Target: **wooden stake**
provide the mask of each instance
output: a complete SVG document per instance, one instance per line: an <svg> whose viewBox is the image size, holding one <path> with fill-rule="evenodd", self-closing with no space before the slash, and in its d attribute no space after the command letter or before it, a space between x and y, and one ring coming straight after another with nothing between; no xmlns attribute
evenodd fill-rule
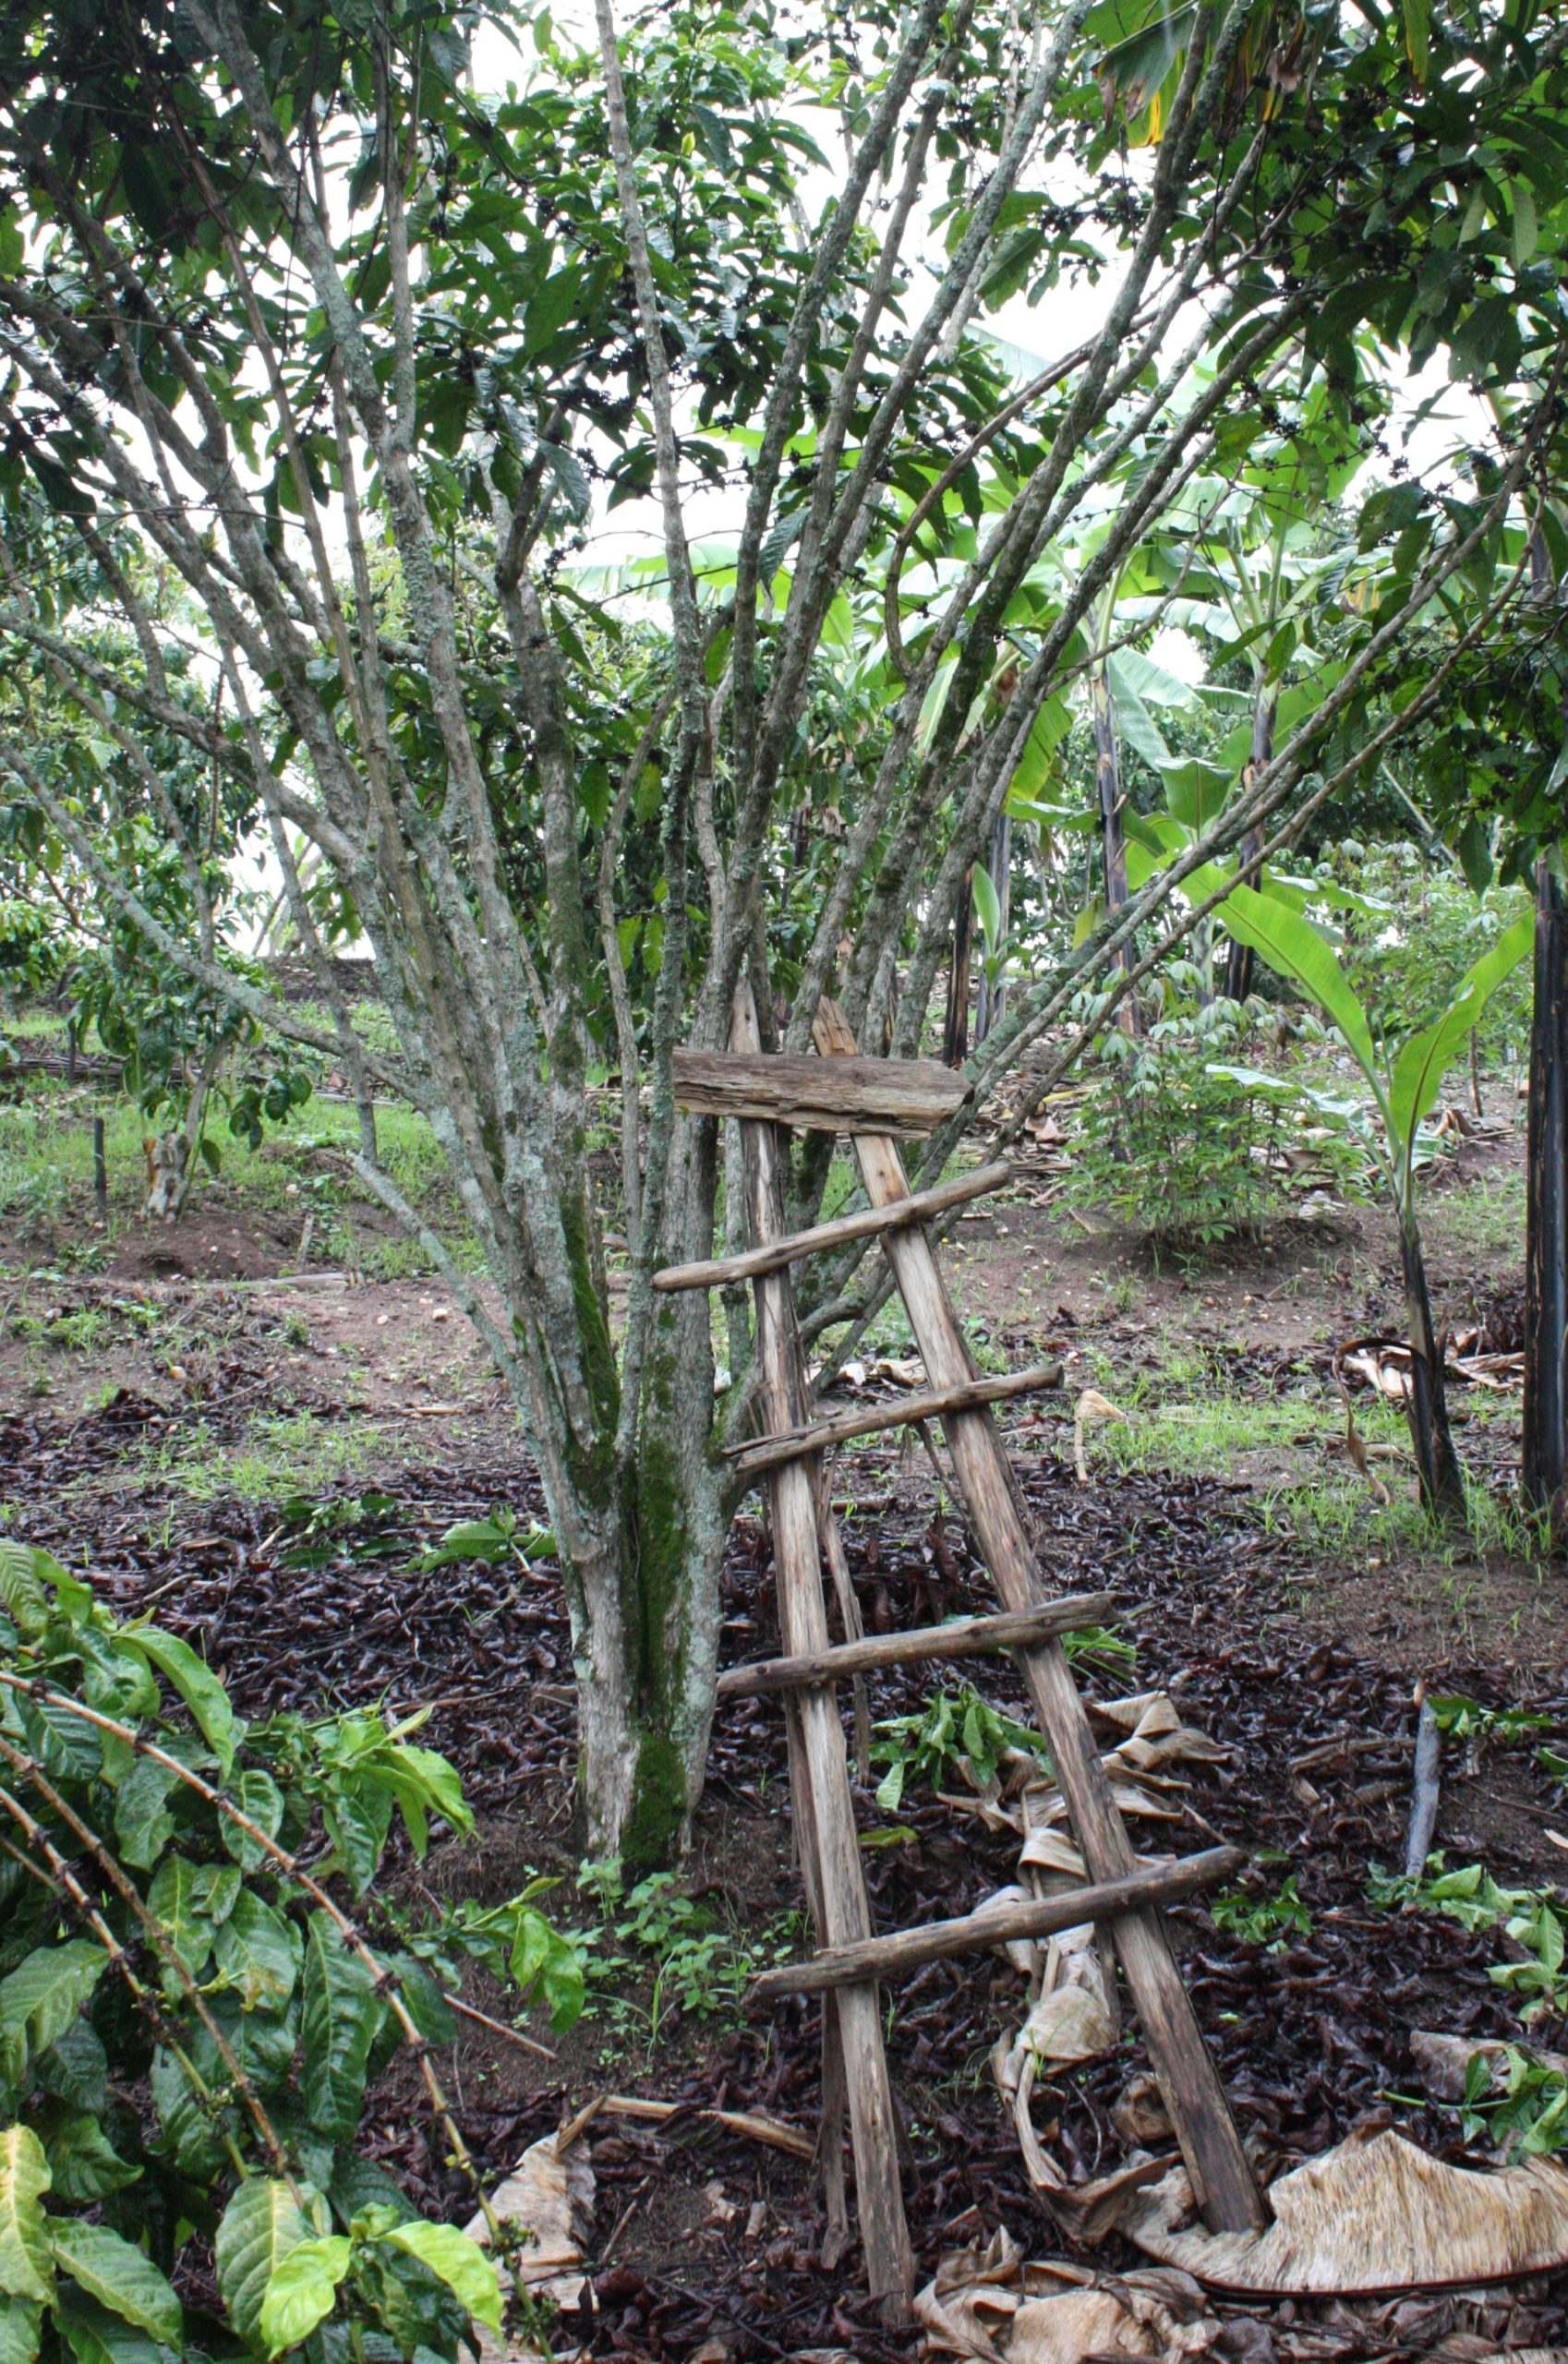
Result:
<svg viewBox="0 0 1568 2364"><path fill-rule="evenodd" d="M913 2292L913 2265L899 2177L894 2105L883 2046L879 2004L874 1984L845 1985L835 1998L854 2152L860 2225L871 2292L905 2306ZM795 1695L802 1797L811 1817L810 1839L818 1869L821 1931L830 1946L863 1942L872 1934L838 1705L830 1688L813 1688ZM780 1629L790 1654L819 1654L829 1646L822 1579L816 1481L809 1457L782 1464L768 1478ZM805 1373L789 1279L777 1273L755 1280L759 1416L772 1428L801 1426L805 1411ZM742 1124L749 1222L754 1242L765 1244L783 1235L778 1140L771 1123L747 1120ZM731 1039L738 1052L755 1051L758 1036L751 988L743 980L736 994Z"/></svg>
<svg viewBox="0 0 1568 2364"><path fill-rule="evenodd" d="M814 1253L824 1252L902 1224L934 1216L1006 1188L1013 1177L1013 1168L1003 1160L884 1209L866 1209L828 1221L768 1245L731 1256L662 1270L654 1275L654 1288L664 1291L719 1286L772 1272Z"/></svg>
<svg viewBox="0 0 1568 2364"><path fill-rule="evenodd" d="M884 1399L860 1409L833 1415L822 1421L725 1448L740 1470L756 1472L806 1453L817 1453L842 1441L903 1426L917 1426L957 1411L1061 1386L1063 1367L1058 1363L1036 1367L1020 1373L965 1381L959 1385L911 1393L900 1398Z"/></svg>
<svg viewBox="0 0 1568 2364"><path fill-rule="evenodd" d="M1117 1882L1067 1889L1050 1897L951 1918L819 1952L814 1959L761 1972L750 1982L749 1995L760 2003L791 1993L819 1992L873 1976L887 1981L910 1974L927 1964L1016 1940L1048 1936L1090 1921L1101 1922L1129 1911L1184 1900L1237 1873L1248 1860L1244 1850L1224 1845L1176 1863L1140 1865Z"/></svg>
<svg viewBox="0 0 1568 2364"><path fill-rule="evenodd" d="M1204 2218L1214 2230L1243 2231L1264 2225L1268 2215L1155 1908L1121 1914L1110 1926L1142 2023L1149 2051ZM1036 1711L1092 1880L1097 1886L1125 1878L1135 1867L1133 1852L1066 1657L1058 1641L1047 1638L1022 1658ZM954 1413L946 1424L947 1442L979 1547L1007 1608L1021 1610L1039 1601L1039 1574L1017 1485L988 1406ZM919 1228L888 1233L885 1248L934 1385L959 1386L973 1377L969 1353L926 1235ZM910 1195L896 1141L886 1135L861 1133L853 1144L867 1200L878 1206ZM853 1054L854 1036L835 1002L824 1000L814 1029L817 1050L826 1057Z"/></svg>
<svg viewBox="0 0 1568 2364"><path fill-rule="evenodd" d="M885 1666L992 1654L1025 1645L1045 1636L1101 1623L1116 1613L1115 1597L1109 1593L1066 1597L1019 1612L1006 1611L958 1620L947 1624L869 1636L819 1653L759 1661L728 1670L718 1678L717 1694L719 1702L831 1681Z"/></svg>

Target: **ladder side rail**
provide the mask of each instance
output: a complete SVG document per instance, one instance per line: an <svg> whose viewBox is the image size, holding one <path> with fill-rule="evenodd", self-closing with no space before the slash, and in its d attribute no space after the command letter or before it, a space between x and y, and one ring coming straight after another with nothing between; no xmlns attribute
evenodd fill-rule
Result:
<svg viewBox="0 0 1568 2364"><path fill-rule="evenodd" d="M913 2294L913 2259L903 2209L894 2104L884 2048L877 1988L870 1983L840 1988L836 1998L855 2160L858 2209L871 2292L903 2303ZM872 1933L847 1767L844 1734L835 1695L829 1687L797 1694L797 1719L816 1858L822 1936L829 1946L865 1942ZM828 1646L816 1487L810 1457L783 1463L768 1476L779 1621L786 1653L819 1655ZM766 1428L800 1426L805 1410L805 1369L789 1274L762 1275L754 1282L758 1415ZM778 1136L772 1123L742 1119L750 1236L760 1246L784 1231ZM731 1039L738 1050L755 1048L757 1022L748 983L737 990Z"/></svg>

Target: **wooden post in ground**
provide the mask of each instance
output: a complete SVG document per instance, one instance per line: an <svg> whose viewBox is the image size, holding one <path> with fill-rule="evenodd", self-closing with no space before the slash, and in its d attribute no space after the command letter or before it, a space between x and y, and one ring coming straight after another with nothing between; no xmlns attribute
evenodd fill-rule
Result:
<svg viewBox="0 0 1568 2364"><path fill-rule="evenodd" d="M899 2182L894 2105L883 2045L877 1988L869 1981L837 1990L836 2015L854 2152L859 2219L871 2292L903 2306L913 2291L913 2264ZM802 1835L802 1856L817 1862L819 1895L810 1900L822 1943L830 1946L865 1942L871 1928L846 1763L845 1740L835 1693L825 1685L803 1690L791 1701L791 1774L795 1813L810 1818ZM783 1463L768 1473L780 1632L787 1655L819 1654L828 1647L817 1502L818 1455L803 1455ZM789 1274L778 1272L755 1279L755 1349L760 1377L756 1408L763 1431L801 1428L809 1417L804 1369ZM784 1235L778 1135L770 1121L742 1121L749 1224L753 1245L761 1246ZM737 990L731 1040L735 1051L758 1049L755 1011L749 983ZM828 2059L824 2097L832 2096L834 2062Z"/></svg>
<svg viewBox="0 0 1568 2364"><path fill-rule="evenodd" d="M1119 1914L1110 1927L1200 2206L1212 2230L1247 2231L1267 2224L1267 2212L1176 1963L1164 1921L1156 1909ZM1133 1852L1067 1658L1059 1642L1050 1638L1019 1654L1092 1884L1123 1880L1136 1869ZM1043 1596L1014 1476L988 1406L951 1413L944 1422L949 1450L980 1552L1007 1610L1034 1607ZM976 1374L924 1229L891 1229L882 1240L933 1388L961 1387ZM883 1206L909 1192L897 1141L887 1134L856 1133L851 1136L863 1188L872 1206ZM814 1029L816 1047L824 1056L850 1055L856 1049L853 1034L837 1004L824 1000Z"/></svg>

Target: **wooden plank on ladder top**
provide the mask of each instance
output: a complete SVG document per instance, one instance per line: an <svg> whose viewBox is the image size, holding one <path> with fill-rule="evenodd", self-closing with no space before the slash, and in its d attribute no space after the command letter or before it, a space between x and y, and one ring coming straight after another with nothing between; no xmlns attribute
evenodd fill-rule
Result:
<svg viewBox="0 0 1568 2364"><path fill-rule="evenodd" d="M1205 2220L1214 2231L1246 2231L1266 2225L1268 2214L1177 1968L1165 1924L1157 1909L1118 1915L1111 1928L1157 2077ZM1019 1653L1092 1884L1120 1880L1135 1870L1135 1857L1060 1641L1049 1639ZM1011 1467L988 1406L953 1413L945 1422L948 1448L982 1555L1007 1610L1027 1610L1043 1595ZM928 1236L919 1225L886 1233L881 1239L933 1387L959 1386L975 1375ZM897 1141L887 1134L855 1133L851 1138L866 1198L875 1207L909 1194ZM837 1003L824 999L813 1032L819 1055L854 1055L855 1038Z"/></svg>
<svg viewBox="0 0 1568 2364"><path fill-rule="evenodd" d="M858 2213L871 2292L906 2305L913 2287L913 2261L903 2211L893 2100L884 2048L876 1986L870 1982L840 1988L835 1997L855 2164ZM800 1693L791 1705L801 1762L790 1768L805 1784L802 1850L815 1856L819 1940L830 1946L864 1942L872 1933L848 1774L844 1735L835 1695L826 1686ZM780 1630L787 1654L819 1654L828 1646L814 1456L782 1463L768 1475ZM796 1326L792 1288L787 1273L761 1275L754 1281L759 1416L765 1429L799 1427L807 1414L805 1368ZM784 1234L776 1128L766 1121L742 1120L749 1222L753 1243L761 1246ZM759 1035L750 985L742 980L735 998L730 1041L737 1051L755 1052Z"/></svg>

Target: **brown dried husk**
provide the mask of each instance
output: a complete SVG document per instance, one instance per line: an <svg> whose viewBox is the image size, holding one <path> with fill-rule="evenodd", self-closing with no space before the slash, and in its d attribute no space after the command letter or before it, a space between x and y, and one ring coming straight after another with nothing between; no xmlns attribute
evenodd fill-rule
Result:
<svg viewBox="0 0 1568 2364"><path fill-rule="evenodd" d="M1260 2294L1365 2294L1487 2283L1559 2268L1568 2261L1568 2172L1552 2161L1535 2159L1495 2171L1458 2167L1435 2160L1394 2131L1357 2135L1280 2178L1268 2193L1274 2221L1260 2234L1212 2234L1192 2219L1192 2198L1185 2168L1175 2169L1156 2186L1129 2199L1117 2228L1148 2254L1216 2287Z"/></svg>

